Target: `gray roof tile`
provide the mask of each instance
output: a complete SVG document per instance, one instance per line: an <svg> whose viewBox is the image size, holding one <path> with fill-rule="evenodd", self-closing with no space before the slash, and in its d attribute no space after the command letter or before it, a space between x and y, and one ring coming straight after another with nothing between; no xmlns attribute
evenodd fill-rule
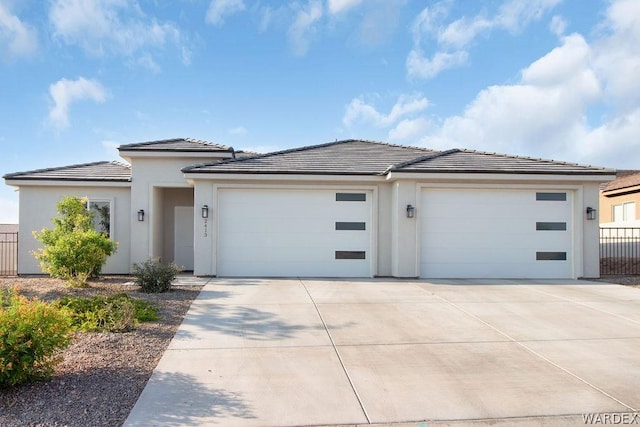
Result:
<svg viewBox="0 0 640 427"><path fill-rule="evenodd" d="M550 160L501 154L470 150L453 149L441 152L434 156L430 156L400 165L396 165L392 170L406 172L483 173L560 174L611 174L615 171L604 168Z"/></svg>
<svg viewBox="0 0 640 427"><path fill-rule="evenodd" d="M143 142L118 146L119 151L132 151L155 152L233 152L233 148L228 146L190 138L176 138L171 139Z"/></svg>
<svg viewBox="0 0 640 427"><path fill-rule="evenodd" d="M221 162L202 164L183 168L183 172L210 173L259 173L298 174L366 175L379 175L393 164L407 161L436 152L422 148L394 145L376 142L357 140L345 140L324 144L304 147L264 154L246 158L226 160Z"/></svg>
<svg viewBox="0 0 640 427"><path fill-rule="evenodd" d="M416 147L402 146L362 140L346 140L325 144L305 147L265 154L243 159L232 159L215 163L209 163L183 168L183 172L192 173L288 174L375 175L384 175L389 172L450 173L505 173L528 174L573 174L582 175L613 174L614 170L571 163L467 150L454 149L445 151L437 151Z"/></svg>
<svg viewBox="0 0 640 427"><path fill-rule="evenodd" d="M7 174L2 177L6 180L47 180L70 181L118 182L127 182L131 180L131 169L129 165L124 164L117 162L102 161L97 162L43 169Z"/></svg>

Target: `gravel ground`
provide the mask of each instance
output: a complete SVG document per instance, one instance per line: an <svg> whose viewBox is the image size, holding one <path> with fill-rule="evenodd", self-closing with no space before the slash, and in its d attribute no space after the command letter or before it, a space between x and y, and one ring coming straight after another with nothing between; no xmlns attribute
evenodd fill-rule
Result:
<svg viewBox="0 0 640 427"><path fill-rule="evenodd" d="M619 284L624 285L636 287L640 287L640 276L604 276L601 278L595 280L603 282Z"/></svg>
<svg viewBox="0 0 640 427"><path fill-rule="evenodd" d="M0 389L0 426L119 426L124 422L181 322L191 303L198 296L201 286L189 286L173 287L173 291L161 294L145 294L137 291L138 287L125 283L131 281L130 277L116 276L93 281L88 289L68 289L61 280L40 277L0 278L0 288L6 288L17 284L24 295L50 301L64 295L92 296L116 293L124 291L134 297L152 302L158 306L161 318L159 322L141 323L135 331L127 333L78 333L73 343L63 353L64 361L58 365L54 377L49 381L23 385L8 389Z"/></svg>

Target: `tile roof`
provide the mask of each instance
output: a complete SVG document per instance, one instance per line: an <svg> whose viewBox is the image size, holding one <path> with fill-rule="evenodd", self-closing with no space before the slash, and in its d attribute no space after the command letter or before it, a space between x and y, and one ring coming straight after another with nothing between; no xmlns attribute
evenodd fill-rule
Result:
<svg viewBox="0 0 640 427"><path fill-rule="evenodd" d="M127 182L131 180L131 166L117 162L101 161L96 162L59 167L12 173L2 176L6 180L49 180L72 181L114 182Z"/></svg>
<svg viewBox="0 0 640 427"><path fill-rule="evenodd" d="M184 173L245 173L268 174L308 174L357 175L384 175L390 172L449 173L502 173L537 174L580 174L584 175L613 174L614 170L571 163L457 149L438 151L416 147L402 146L362 140L346 140L325 144L298 148L260 155L244 159L232 159L214 163L209 163L182 168Z"/></svg>
<svg viewBox="0 0 640 427"><path fill-rule="evenodd" d="M626 173L622 172L616 180L609 182L603 190L603 192L607 192L617 190L619 190L632 187L639 186L638 190L640 190L640 171L636 171L630 173Z"/></svg>
<svg viewBox="0 0 640 427"><path fill-rule="evenodd" d="M542 159L509 155L471 150L453 149L395 166L390 170L404 172L435 172L458 173L506 173L539 174L586 174L601 173L612 174L614 171L603 168L564 162Z"/></svg>
<svg viewBox="0 0 640 427"><path fill-rule="evenodd" d="M436 152L428 149L387 144L378 142L355 140L344 140L325 144L304 147L269 153L246 158L225 160L221 162L202 164L183 168L183 172L212 173L252 173L307 174L358 175L379 175L393 164L407 161Z"/></svg>
<svg viewBox="0 0 640 427"><path fill-rule="evenodd" d="M122 145L118 147L118 151L131 151L154 152L233 152L233 148L228 146L190 138L175 138L173 139L161 140Z"/></svg>

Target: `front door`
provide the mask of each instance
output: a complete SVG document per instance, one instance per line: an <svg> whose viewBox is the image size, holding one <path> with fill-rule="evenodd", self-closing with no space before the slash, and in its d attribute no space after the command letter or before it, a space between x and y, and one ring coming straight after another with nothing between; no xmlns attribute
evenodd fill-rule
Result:
<svg viewBox="0 0 640 427"><path fill-rule="evenodd" d="M175 232L174 257L174 261L181 269L188 271L193 271L194 265L194 208L191 206L175 206L175 219L174 228Z"/></svg>

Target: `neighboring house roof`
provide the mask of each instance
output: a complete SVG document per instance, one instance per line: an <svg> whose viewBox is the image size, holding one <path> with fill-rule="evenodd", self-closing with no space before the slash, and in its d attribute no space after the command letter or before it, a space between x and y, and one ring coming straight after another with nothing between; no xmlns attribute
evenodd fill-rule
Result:
<svg viewBox="0 0 640 427"><path fill-rule="evenodd" d="M605 193L617 190L621 190L625 189L634 190L630 187L638 187L637 191L640 191L640 171L631 171L631 173L624 173L625 171L621 174L618 174L618 178L616 180L609 182L606 186L602 191Z"/></svg>
<svg viewBox="0 0 640 427"><path fill-rule="evenodd" d="M402 146L362 140L345 140L331 143L299 148L260 155L244 159L234 159L186 167L181 170L187 173L246 173L269 174L324 174L347 175L384 175L390 172L449 173L502 173L535 174L609 175L615 172L610 169L549 160L457 149L438 151L416 147Z"/></svg>
<svg viewBox="0 0 640 427"><path fill-rule="evenodd" d="M190 138L175 138L171 139L161 140L122 145L118 147L118 151L132 151L155 152L233 152L233 147Z"/></svg>
<svg viewBox="0 0 640 427"><path fill-rule="evenodd" d="M7 174L2 177L6 180L49 180L72 181L114 182L127 182L131 180L131 166L113 161L102 161L97 162L43 169Z"/></svg>

